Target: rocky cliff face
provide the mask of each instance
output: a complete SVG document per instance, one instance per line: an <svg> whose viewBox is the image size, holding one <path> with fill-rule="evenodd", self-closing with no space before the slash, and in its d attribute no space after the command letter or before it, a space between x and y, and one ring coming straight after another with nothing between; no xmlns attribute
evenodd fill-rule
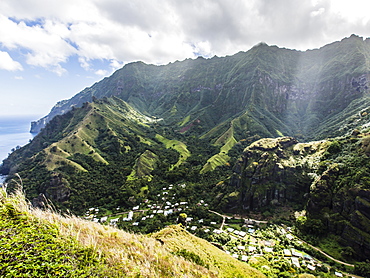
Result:
<svg viewBox="0 0 370 278"><path fill-rule="evenodd" d="M302 228L306 233L313 233L317 236L323 236L329 233L338 234L341 238L341 243L352 248L359 259L366 259L370 254L370 186L368 169L369 165L367 151L368 134L355 132L356 135L329 140L306 143L299 143L294 139L290 137L271 139L262 139L253 143L244 150L242 157L235 166L230 185L235 190L233 194L239 196L237 203L229 203L229 209L242 208L246 211L258 211L276 206L293 204L296 208L305 209L307 213L307 218L315 220L315 227L308 220Z"/></svg>
<svg viewBox="0 0 370 278"><path fill-rule="evenodd" d="M326 150L329 143L326 141L322 141L307 143L298 143L297 140L291 137L283 137L274 139L269 138L265 138L255 142L245 149L241 158L234 167L234 173L230 183L240 192L240 205L247 210L259 210L262 208L277 205L281 205L291 202L304 204L306 195L310 192L310 185L312 182L321 157Z"/></svg>
<svg viewBox="0 0 370 278"><path fill-rule="evenodd" d="M355 253L359 259L367 259L370 255L370 188L365 185L347 186L341 182L346 174L347 169L343 165L337 164L333 164L311 185L310 196L307 206L308 216L313 219L320 220L323 228L323 232L333 233L341 236L342 244L352 247ZM363 177L365 180L369 177ZM351 174L350 178L354 178Z"/></svg>

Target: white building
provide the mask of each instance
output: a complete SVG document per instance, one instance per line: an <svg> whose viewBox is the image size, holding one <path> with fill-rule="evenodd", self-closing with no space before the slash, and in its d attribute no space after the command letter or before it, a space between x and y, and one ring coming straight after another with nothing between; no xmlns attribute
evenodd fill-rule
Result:
<svg viewBox="0 0 370 278"><path fill-rule="evenodd" d="M291 260L293 265L297 267L298 268L300 268L300 264L298 258L294 257L292 257Z"/></svg>

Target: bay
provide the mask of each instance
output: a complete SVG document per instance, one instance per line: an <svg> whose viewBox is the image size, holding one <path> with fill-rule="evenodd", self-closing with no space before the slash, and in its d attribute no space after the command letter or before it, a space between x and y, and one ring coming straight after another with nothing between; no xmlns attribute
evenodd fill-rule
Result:
<svg viewBox="0 0 370 278"><path fill-rule="evenodd" d="M6 158L8 157L8 154L18 147L26 145L29 141L29 140L33 138L35 134L30 133L31 120L32 121L38 120L38 116L9 116L5 117L0 115L0 164Z"/></svg>

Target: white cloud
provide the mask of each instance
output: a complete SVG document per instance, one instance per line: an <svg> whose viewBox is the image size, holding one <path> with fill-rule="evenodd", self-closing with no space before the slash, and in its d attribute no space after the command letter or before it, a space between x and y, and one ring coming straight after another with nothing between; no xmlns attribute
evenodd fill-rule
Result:
<svg viewBox="0 0 370 278"><path fill-rule="evenodd" d="M95 74L101 76L106 76L108 73L108 71L100 69L96 71L95 70Z"/></svg>
<svg viewBox="0 0 370 278"><path fill-rule="evenodd" d="M18 62L13 60L10 56L8 52L0 51L0 69L2 69L10 71L15 71L20 70L22 71L23 69L22 65Z"/></svg>
<svg viewBox="0 0 370 278"><path fill-rule="evenodd" d="M118 70L116 69L122 68L124 64L121 62L114 59L113 58L110 62L110 66L113 71Z"/></svg>
<svg viewBox="0 0 370 278"><path fill-rule="evenodd" d="M162 64L198 55L211 56L216 55L220 56L229 55L242 50L246 51L254 45L262 41L284 47L300 49L315 48L355 33L366 37L370 36L370 16L368 12L370 4L367 0L354 0L350 2L343 0L237 0L233 1L219 0L190 0L186 1L164 0L142 0L138 1L126 0L64 0L26 0L20 1L2 0L0 4L0 49L20 50L25 53L26 63L33 66L45 68L59 75L66 73L66 65L72 56L77 57L81 67L88 71L103 73L98 69L94 69L93 60L105 60L111 63L112 69L120 68L124 63L139 60L155 64Z"/></svg>

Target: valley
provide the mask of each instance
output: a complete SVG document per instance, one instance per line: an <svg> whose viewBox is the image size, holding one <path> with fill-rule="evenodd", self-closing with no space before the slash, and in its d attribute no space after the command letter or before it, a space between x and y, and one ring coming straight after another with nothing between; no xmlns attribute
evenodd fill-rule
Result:
<svg viewBox="0 0 370 278"><path fill-rule="evenodd" d="M103 209L103 213L99 208L89 208L82 217L91 221L120 228L126 231L149 234L160 230L168 226L179 224L189 232L208 241L235 259L248 263L262 272L268 277L288 277L292 274L307 273L328 277L360 277L353 274L355 265L335 259L318 248L297 237L295 229L282 224L273 224L274 221L258 220L232 215L223 215L208 209L209 205L202 200L184 201L184 198L177 199L177 188L186 189L186 184L171 185L163 188L161 193L151 200L146 200L134 207L129 211L111 214ZM120 211L121 207L115 210Z"/></svg>
<svg viewBox="0 0 370 278"><path fill-rule="evenodd" d="M50 204L60 213L69 212L95 222L102 222L126 231L153 236L174 254L195 260L203 267L214 267L194 246L181 247L191 234L193 243L203 238L207 240L204 251L236 258L249 264L268 277L296 277L307 274L322 277L339 277L347 272L369 277L368 260L370 256L370 107L369 75L370 40L353 35L315 50L299 51L259 44L247 51L224 57L188 59L161 66L150 65L140 62L131 63L69 99L57 103L48 115L32 124L32 131L39 133L27 145L12 152L0 167L0 173L6 175L8 192L17 190L19 184L34 207L46 210ZM336 259L351 265L335 262L314 248L319 249ZM209 241L217 246L217 251L209 251ZM257 219L249 223L246 219Z"/></svg>

